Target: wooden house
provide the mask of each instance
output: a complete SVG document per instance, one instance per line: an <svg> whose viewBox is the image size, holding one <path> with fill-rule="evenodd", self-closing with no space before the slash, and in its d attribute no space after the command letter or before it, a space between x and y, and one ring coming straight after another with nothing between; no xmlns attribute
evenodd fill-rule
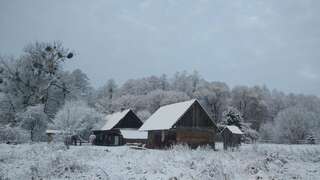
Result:
<svg viewBox="0 0 320 180"><path fill-rule="evenodd" d="M143 123L136 115L132 110L128 109L123 111L114 113L106 116L106 122L102 128L94 130L93 132L96 137L94 144L97 145L114 146L123 145L127 143L145 143L147 138L147 133L145 132L138 131L138 130L141 126Z"/></svg>
<svg viewBox="0 0 320 180"><path fill-rule="evenodd" d="M215 141L215 135L217 131L217 126L197 100L191 100L185 102L177 103L161 107L146 121L140 129L142 131L147 131L148 133L147 148L164 148L169 147L175 144L186 144L191 147L195 147L203 145L211 145L214 149Z"/></svg>
<svg viewBox="0 0 320 180"><path fill-rule="evenodd" d="M241 144L241 140L243 133L237 126L231 125L233 126L226 126L221 132L222 137L223 141L223 146L225 150L226 150L231 147L232 148L238 148Z"/></svg>

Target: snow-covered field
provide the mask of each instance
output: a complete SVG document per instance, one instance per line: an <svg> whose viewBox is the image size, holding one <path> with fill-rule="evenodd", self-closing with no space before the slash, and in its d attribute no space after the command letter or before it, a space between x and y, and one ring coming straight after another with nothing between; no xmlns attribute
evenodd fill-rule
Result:
<svg viewBox="0 0 320 180"><path fill-rule="evenodd" d="M178 146L170 150L135 150L125 146L120 147L72 146L68 151L62 144L50 144L42 143L38 144L11 145L0 144L0 180L5 179L19 180L30 179L64 179L133 179L194 179L198 180L215 179L220 180L279 179L293 179L316 180L320 178L320 145L276 145L266 144L244 145L237 151L223 151L220 143L218 152L205 148L191 150L184 146Z"/></svg>

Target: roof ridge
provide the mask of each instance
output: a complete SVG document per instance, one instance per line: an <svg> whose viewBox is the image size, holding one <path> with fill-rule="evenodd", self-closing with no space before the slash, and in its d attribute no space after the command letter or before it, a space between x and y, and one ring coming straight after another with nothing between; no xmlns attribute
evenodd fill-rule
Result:
<svg viewBox="0 0 320 180"><path fill-rule="evenodd" d="M189 99L191 100L187 100L179 102L169 104L161 106L159 109L165 107L174 105L182 103L185 103L193 101L194 101L194 102L199 100L195 99Z"/></svg>

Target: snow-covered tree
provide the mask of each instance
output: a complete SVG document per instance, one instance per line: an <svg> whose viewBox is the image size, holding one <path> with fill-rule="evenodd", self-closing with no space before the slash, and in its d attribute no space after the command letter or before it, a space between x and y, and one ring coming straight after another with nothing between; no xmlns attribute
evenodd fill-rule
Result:
<svg viewBox="0 0 320 180"><path fill-rule="evenodd" d="M290 107L280 112L275 119L274 124L274 136L276 141L283 143L297 143L299 139L300 140L305 140L306 137L315 130L318 131L317 123L318 119L318 118L315 113L310 112L304 108L298 107Z"/></svg>
<svg viewBox="0 0 320 180"><path fill-rule="evenodd" d="M264 140L273 140L276 138L274 137L275 133L274 124L272 122L269 122L262 124L259 132L260 136L261 139Z"/></svg>
<svg viewBox="0 0 320 180"><path fill-rule="evenodd" d="M194 92L196 98L197 97L206 108L210 114L216 122L221 122L222 118L222 113L226 108L228 103L228 99L230 94L228 86L224 83L220 82L213 82L211 83L204 83L199 87L198 88L195 93Z"/></svg>
<svg viewBox="0 0 320 180"><path fill-rule="evenodd" d="M89 132L98 124L101 123L103 115L99 113L92 108L91 108L83 101L78 101L80 100L76 101L70 101L66 102L64 106L58 111L55 117L53 127L54 128L64 131L67 134L80 134L84 136L85 139Z"/></svg>
<svg viewBox="0 0 320 180"><path fill-rule="evenodd" d="M90 94L92 90L92 87L90 86L89 79L86 74L79 69L76 69L70 73L68 72L64 72L61 78L62 78L62 82L69 91L68 95L67 93L67 98L68 100L73 99L87 99Z"/></svg>
<svg viewBox="0 0 320 180"><path fill-rule="evenodd" d="M12 125L12 126L16 124L15 119L15 110L12 104L11 99L10 100L6 93L1 93L0 91L0 125L8 125L6 124Z"/></svg>
<svg viewBox="0 0 320 180"><path fill-rule="evenodd" d="M123 110L124 109L128 109L137 110L136 107L137 102L141 101L139 96L131 95L123 95L113 101L111 107L110 112L114 112Z"/></svg>
<svg viewBox="0 0 320 180"><path fill-rule="evenodd" d="M33 106L39 104L44 104L44 111L52 117L56 108L48 104L54 104L54 106L61 105L64 100L63 97L69 92L66 88L61 79L61 67L62 63L73 57L73 53L69 52L69 50L64 48L61 44L56 42L54 43L37 43L28 45L24 50L23 55L18 58L0 58L1 79L1 83L0 87L2 92L6 93L12 103L12 105L16 112L24 111L29 106ZM59 92L60 96L56 96ZM50 108L53 107L53 110Z"/></svg>
<svg viewBox="0 0 320 180"><path fill-rule="evenodd" d="M243 117L246 122L251 123L253 128L257 130L259 130L261 124L266 121L269 117L268 116L268 108L267 101L266 103L264 92L265 94L265 89L255 86L257 87L250 88L246 86L238 86L234 87L231 93L232 94L232 98L231 105L235 107L241 112Z"/></svg>
<svg viewBox="0 0 320 180"><path fill-rule="evenodd" d="M272 121L273 121L275 117L276 117L279 112L289 107L288 103L287 102L287 98L286 94L280 91L274 90L271 92L271 96L268 102L269 102L269 115Z"/></svg>
<svg viewBox="0 0 320 180"><path fill-rule="evenodd" d="M228 107L223 113L223 124L228 125L234 125L239 127L240 128L241 128L241 124L243 121L242 115L241 114L236 108L232 107Z"/></svg>
<svg viewBox="0 0 320 180"><path fill-rule="evenodd" d="M119 92L118 87L116 83L113 79L109 79L105 85L97 90L94 98L92 99L94 100L89 100L89 104L92 104L95 108L101 112L108 114L111 113L112 109L112 104L114 100L118 98L119 94L118 96Z"/></svg>
<svg viewBox="0 0 320 180"><path fill-rule="evenodd" d="M144 97L143 98L143 102L147 110L152 113L162 106L166 105L183 101L191 99L190 98L186 93L182 92L174 91L170 91L156 90L149 93Z"/></svg>
<svg viewBox="0 0 320 180"><path fill-rule="evenodd" d="M202 79L197 71L194 71L193 74L189 74L185 71L181 72L177 72L174 76L172 82L171 89L176 91L185 92L188 96L193 97L195 92L200 84L202 80Z"/></svg>
<svg viewBox="0 0 320 180"><path fill-rule="evenodd" d="M144 122L145 121L151 116L151 113L150 112L146 110L142 110L142 111L137 112L137 116Z"/></svg>
<svg viewBox="0 0 320 180"><path fill-rule="evenodd" d="M30 132L30 135L31 141L39 141L43 138L44 134L49 122L49 118L48 117L44 112L43 107L44 109L43 105L38 105L34 106L29 106L26 111L18 114L17 117L20 122L20 127Z"/></svg>
<svg viewBox="0 0 320 180"><path fill-rule="evenodd" d="M166 76L156 77L158 76L152 76L148 77L139 79L131 79L125 82L121 88L121 94L124 95L145 95L155 90L166 90L168 87L168 83L166 79Z"/></svg>

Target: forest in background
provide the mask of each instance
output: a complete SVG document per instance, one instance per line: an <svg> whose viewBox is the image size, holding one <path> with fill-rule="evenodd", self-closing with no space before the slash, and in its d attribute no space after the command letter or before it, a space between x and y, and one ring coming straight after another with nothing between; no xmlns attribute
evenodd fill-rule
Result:
<svg viewBox="0 0 320 180"><path fill-rule="evenodd" d="M279 143L288 143L293 144L311 137L320 139L320 98L314 95L309 95L286 93L276 90L271 90L265 86L254 86L250 87L238 85L231 88L226 83L217 81L207 81L197 72L177 72L172 78L166 75L145 77L136 79L130 79L120 85L115 80L106 78L105 84L99 88L93 88L87 75L79 69L70 72L63 69L64 63L72 60L76 64L74 53L57 42L51 43L36 43L27 45L20 57L0 57L0 140L20 142L33 141L43 141L45 137L45 130L49 128L63 130L68 132L81 134L83 138L87 137L92 129L103 123L103 118L106 114L130 108L144 121L161 106L196 98L202 105L217 124L230 124L235 119L237 124L246 133L246 138L250 141L261 139Z"/></svg>

